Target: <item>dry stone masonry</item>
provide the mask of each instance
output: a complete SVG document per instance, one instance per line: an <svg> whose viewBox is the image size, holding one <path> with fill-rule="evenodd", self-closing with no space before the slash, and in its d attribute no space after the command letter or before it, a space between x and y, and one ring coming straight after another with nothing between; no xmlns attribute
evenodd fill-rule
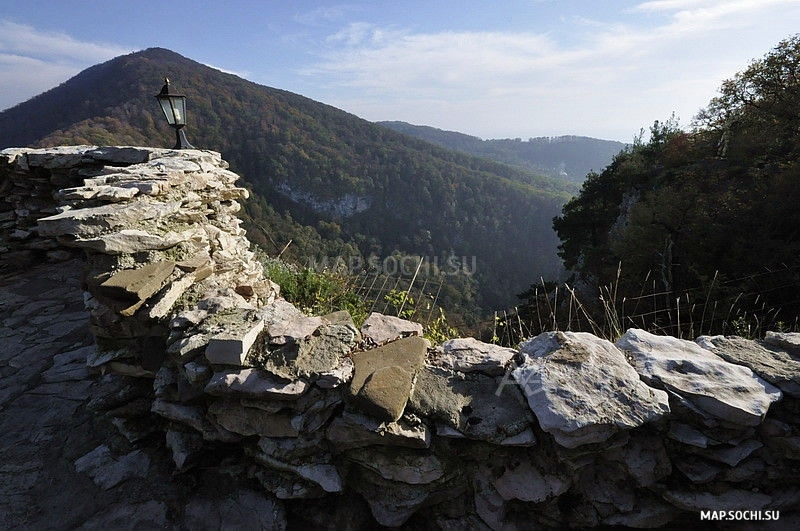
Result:
<svg viewBox="0 0 800 531"><path fill-rule="evenodd" d="M698 524L702 511L744 510L780 517L783 526L800 523L800 334L769 333L763 341L717 336L688 341L631 329L615 343L585 333L549 332L509 349L463 337L432 346L423 336L421 325L375 313L358 327L346 312L309 317L279 296L279 287L266 279L235 214L248 194L217 152L126 147L76 146L47 149L8 149L0 152L2 255L5 268L84 255L84 302L96 344L78 351L85 365L68 365L81 378L118 378L138 382L148 391L118 397L106 410L119 432L133 444L158 446L171 455L177 473L190 476L195 468L218 467L250 490L237 491L232 502L270 509L252 516L252 526L282 528L286 518L303 526L369 528L373 526L460 529L623 526L640 528ZM105 445L73 462L99 486L119 483L121 474L144 474L151 462L140 450L118 457ZM197 501L191 513L197 522L222 521L235 510ZM253 485L262 493L253 501Z"/></svg>

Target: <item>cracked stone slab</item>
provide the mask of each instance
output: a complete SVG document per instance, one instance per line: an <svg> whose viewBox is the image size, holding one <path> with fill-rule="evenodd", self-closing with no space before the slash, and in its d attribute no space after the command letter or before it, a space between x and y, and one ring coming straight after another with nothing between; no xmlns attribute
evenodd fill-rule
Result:
<svg viewBox="0 0 800 531"><path fill-rule="evenodd" d="M753 426L760 424L771 404L782 397L781 391L756 375L747 367L728 362L719 356L693 342L667 336L657 336L640 329L630 329L615 344L630 355L635 368L645 381L655 386L662 387L681 396L707 415L736 425Z"/></svg>
<svg viewBox="0 0 800 531"><path fill-rule="evenodd" d="M171 275L175 267L175 261L161 261L147 264L136 269L124 269L119 271L100 284L100 288L107 296L136 301L133 305L120 311L122 315L130 316L148 299L157 292Z"/></svg>
<svg viewBox="0 0 800 531"><path fill-rule="evenodd" d="M553 435L557 443L568 448L605 441L619 431L636 427L659 419L670 412L667 393L644 384L619 349L609 342L587 333L575 332L548 332L526 341L519 347L525 361L511 373L521 387L531 409L537 418L543 430Z"/></svg>
<svg viewBox="0 0 800 531"><path fill-rule="evenodd" d="M504 374L506 365L517 354L517 350L483 342L473 338L459 338L446 341L442 344L442 353L436 361L443 366L461 372L481 372L493 376L498 376Z"/></svg>
<svg viewBox="0 0 800 531"><path fill-rule="evenodd" d="M698 344L707 348L727 361L736 364L746 366L759 376L780 389L785 393L796 398L800 398L800 360L792 356L791 345L786 338L787 334L778 335L772 331L764 342L759 342L738 337L710 336L703 336L697 339Z"/></svg>

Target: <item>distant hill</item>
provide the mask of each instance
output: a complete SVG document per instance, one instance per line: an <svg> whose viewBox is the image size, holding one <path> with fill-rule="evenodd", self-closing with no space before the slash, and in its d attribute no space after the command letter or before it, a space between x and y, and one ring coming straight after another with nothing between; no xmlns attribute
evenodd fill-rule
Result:
<svg viewBox="0 0 800 531"><path fill-rule="evenodd" d="M516 166L539 173L565 179L574 183L581 183L590 171L600 172L611 163L613 157L626 147L625 143L580 136L567 136L531 138L526 141L519 139L500 139L484 140L475 136L397 121L377 122L393 130L431 142L446 148Z"/></svg>
<svg viewBox="0 0 800 531"><path fill-rule="evenodd" d="M530 171L452 151L393 131L343 111L290 92L259 85L195 62L163 48L150 48L91 67L57 87L0 113L0 147L78 144L171 146L175 140L154 97L168 74L175 89L188 95L188 139L197 147L219 151L254 192L244 214L249 238L274 255L291 242L283 257L305 264L323 257L398 257L418 255L445 260L475 261L474 275L446 275L440 301L466 314L516 303L515 295L528 286L531 278L556 276L561 270L552 220L577 188Z"/></svg>

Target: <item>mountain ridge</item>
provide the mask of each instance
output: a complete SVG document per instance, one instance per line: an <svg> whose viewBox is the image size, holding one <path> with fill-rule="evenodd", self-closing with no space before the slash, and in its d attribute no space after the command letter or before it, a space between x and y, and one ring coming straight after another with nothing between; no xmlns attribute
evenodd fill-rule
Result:
<svg viewBox="0 0 800 531"><path fill-rule="evenodd" d="M243 216L249 238L274 254L292 242L285 256L301 264L316 256L377 256L408 255L446 258L453 256L477 257L477 272L471 278L447 278L442 296L452 307L465 312L513 304L514 295L529 285L531 277L559 275L561 264L556 255L557 239L550 222L574 191L574 186L518 168L452 151L393 131L326 104L283 90L262 86L196 62L163 48L151 48L92 66L57 87L0 113L0 147L31 145L40 147L69 144L120 145L170 145L174 134L164 121L154 96L168 74L176 90L188 95L187 134L192 145L220 152L253 192ZM335 209L327 212L313 206L349 197L369 198L369 208L344 217Z"/></svg>
<svg viewBox="0 0 800 531"><path fill-rule="evenodd" d="M400 121L382 121L377 123L393 130L425 140L450 149L493 160L578 184L582 182L590 171L600 171L612 162L613 157L628 145L621 142L576 135L568 135L530 138L526 141L519 138L487 139L454 131L445 130L423 125L416 125Z"/></svg>

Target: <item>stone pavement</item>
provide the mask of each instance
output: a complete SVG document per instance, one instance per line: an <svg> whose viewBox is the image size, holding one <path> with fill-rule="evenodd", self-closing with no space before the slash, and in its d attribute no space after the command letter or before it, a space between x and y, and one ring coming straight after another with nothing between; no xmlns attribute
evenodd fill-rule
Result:
<svg viewBox="0 0 800 531"><path fill-rule="evenodd" d="M23 271L0 270L0 529L55 529L166 528L215 529L224 527L284 529L286 517L281 504L224 476L204 477L202 471L192 475L172 476L174 466L158 435L132 444L103 416L95 413L114 407L115 402L129 402L132 395L149 391L134 379L89 374L85 359L93 342L83 304L80 261L57 264L41 264Z"/></svg>

